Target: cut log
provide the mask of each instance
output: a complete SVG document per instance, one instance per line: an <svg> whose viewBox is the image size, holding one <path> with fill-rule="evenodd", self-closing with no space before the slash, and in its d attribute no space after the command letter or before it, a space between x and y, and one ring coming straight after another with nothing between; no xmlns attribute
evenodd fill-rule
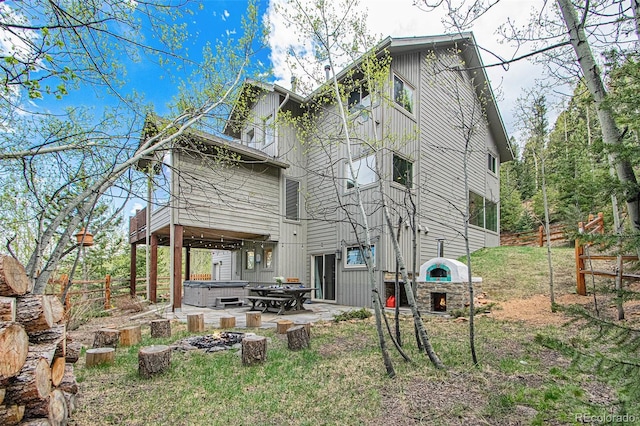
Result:
<svg viewBox="0 0 640 426"><path fill-rule="evenodd" d="M112 329L104 328L105 329L100 329L95 332L94 337L93 348L102 348L106 347L117 348L119 340L120 331L116 329Z"/></svg>
<svg viewBox="0 0 640 426"><path fill-rule="evenodd" d="M45 418L40 418L36 419L29 419L20 423L20 426L50 426L50 424L49 419Z"/></svg>
<svg viewBox="0 0 640 426"><path fill-rule="evenodd" d="M16 299L13 297L8 297L0 296L0 321L15 322L16 320Z"/></svg>
<svg viewBox="0 0 640 426"><path fill-rule="evenodd" d="M32 344L29 347L28 357L36 358L40 357L46 359L46 360L50 367L55 357L56 349L56 345L52 344L40 344L36 345Z"/></svg>
<svg viewBox="0 0 640 426"><path fill-rule="evenodd" d="M85 363L86 367L91 367L103 364L113 364L115 357L115 349L111 347L104 347L100 348L96 348L88 349L86 353Z"/></svg>
<svg viewBox="0 0 640 426"><path fill-rule="evenodd" d="M51 370L48 362L45 358L35 357L30 353L23 367L20 372L11 382L7 387L6 397L12 403L22 405L26 405L34 401L42 400L48 396L51 391Z"/></svg>
<svg viewBox="0 0 640 426"><path fill-rule="evenodd" d="M246 312L246 327L251 328L256 328L261 326L261 312L257 311L248 311L250 312Z"/></svg>
<svg viewBox="0 0 640 426"><path fill-rule="evenodd" d="M49 299L49 303L51 307L53 322L57 324L64 322L66 319L64 306L57 295L49 295L44 297L46 297Z"/></svg>
<svg viewBox="0 0 640 426"><path fill-rule="evenodd" d="M6 391L6 389L4 388L0 388L0 405L4 404L3 403Z"/></svg>
<svg viewBox="0 0 640 426"><path fill-rule="evenodd" d="M311 336L311 323L307 322L308 323L294 323L294 326L298 326L299 325L304 326L306 331L310 338Z"/></svg>
<svg viewBox="0 0 640 426"><path fill-rule="evenodd" d="M0 405L0 425L15 425L19 423L23 419L25 410L25 405L14 405Z"/></svg>
<svg viewBox="0 0 640 426"><path fill-rule="evenodd" d="M69 417L71 417L71 416L76 409L77 407L76 398L76 394L69 393L62 391L66 401Z"/></svg>
<svg viewBox="0 0 640 426"><path fill-rule="evenodd" d="M25 409L25 418L48 418L50 426L57 426L66 425L68 421L68 411L67 404L62 391L58 389L54 389L46 398L26 404Z"/></svg>
<svg viewBox="0 0 640 426"><path fill-rule="evenodd" d="M16 321L22 324L27 332L30 333L49 329L54 325L51 305L49 299L41 295L26 295L16 297Z"/></svg>
<svg viewBox="0 0 640 426"><path fill-rule="evenodd" d="M287 332L288 348L291 350L298 350L306 348L309 346L309 335L306 330L304 326L300 325L299 326L291 327Z"/></svg>
<svg viewBox="0 0 640 426"><path fill-rule="evenodd" d="M247 336L242 341L242 363L246 366L264 362L266 361L267 351L267 342L266 337L260 336Z"/></svg>
<svg viewBox="0 0 640 426"><path fill-rule="evenodd" d="M140 325L135 325L137 326L132 326L124 328L120 330L120 334L119 341L121 346L132 346L140 343L141 339L141 329Z"/></svg>
<svg viewBox="0 0 640 426"><path fill-rule="evenodd" d="M196 314L187 314L187 325L188 331L193 333L198 332L204 332L204 313L198 313Z"/></svg>
<svg viewBox="0 0 640 426"><path fill-rule="evenodd" d="M0 254L0 296L14 296L23 295L31 291L33 288L31 281L28 277L24 268L19 261L8 255Z"/></svg>
<svg viewBox="0 0 640 426"><path fill-rule="evenodd" d="M230 316L224 316L220 318L220 327L221 329L225 329L234 328L236 325L236 318L233 316L228 315Z"/></svg>
<svg viewBox="0 0 640 426"><path fill-rule="evenodd" d="M57 388L67 393L76 394L78 393L78 386L74 372L74 368L73 364L67 363L65 365L63 378Z"/></svg>
<svg viewBox="0 0 640 426"><path fill-rule="evenodd" d="M165 371L170 367L171 359L171 347L164 345L155 345L152 346L140 348L138 356L139 358L139 375L146 378Z"/></svg>
<svg viewBox="0 0 640 426"><path fill-rule="evenodd" d="M82 347L82 344L79 342L71 340L67 335L66 344L66 348L65 359L67 363L75 363L78 361Z"/></svg>
<svg viewBox="0 0 640 426"><path fill-rule="evenodd" d="M285 334L289 328L293 327L293 321L289 320L281 320L277 321L277 334Z"/></svg>
<svg viewBox="0 0 640 426"><path fill-rule="evenodd" d="M29 346L28 336L22 325L14 322L7 322L5 323L0 323L0 384L6 384L9 378L16 376L20 371L24 365L27 358Z"/></svg>
<svg viewBox="0 0 640 426"><path fill-rule="evenodd" d="M150 334L152 338L160 338L171 337L171 325L169 319L160 319L158 320L154 320L150 322Z"/></svg>
<svg viewBox="0 0 640 426"><path fill-rule="evenodd" d="M51 365L51 378L53 387L58 387L62 381L65 373L65 365L66 365L64 357L56 357Z"/></svg>
<svg viewBox="0 0 640 426"><path fill-rule="evenodd" d="M30 333L29 334L29 342L36 345L43 344L53 344L55 347L55 357L62 357L66 356L66 324L58 324L49 329Z"/></svg>

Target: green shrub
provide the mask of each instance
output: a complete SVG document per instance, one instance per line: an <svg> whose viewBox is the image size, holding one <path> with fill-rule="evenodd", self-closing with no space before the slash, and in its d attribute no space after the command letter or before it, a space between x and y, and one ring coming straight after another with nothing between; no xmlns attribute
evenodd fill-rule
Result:
<svg viewBox="0 0 640 426"><path fill-rule="evenodd" d="M334 315L334 320L337 322L345 321L355 319L365 319L371 317L372 313L366 308L362 308L358 310L346 311L339 314Z"/></svg>

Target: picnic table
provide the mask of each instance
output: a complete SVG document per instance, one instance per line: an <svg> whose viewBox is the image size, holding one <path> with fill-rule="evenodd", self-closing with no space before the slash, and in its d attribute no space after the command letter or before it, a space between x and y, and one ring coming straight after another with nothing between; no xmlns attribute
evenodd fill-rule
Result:
<svg viewBox="0 0 640 426"><path fill-rule="evenodd" d="M310 292L315 289L300 284L299 285L281 286L259 286L250 288L250 294L247 298L252 304L250 310L262 310L263 313L270 311L275 312L279 315L302 311L306 311L304 304L309 297Z"/></svg>

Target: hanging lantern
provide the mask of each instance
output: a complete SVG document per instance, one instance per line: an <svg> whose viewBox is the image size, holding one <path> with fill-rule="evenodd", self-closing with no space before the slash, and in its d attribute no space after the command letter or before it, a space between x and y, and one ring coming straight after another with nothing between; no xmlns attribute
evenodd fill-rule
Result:
<svg viewBox="0 0 640 426"><path fill-rule="evenodd" d="M77 240L77 244L84 246L92 246L94 243L93 239L93 235L89 232L84 229L86 228L82 228L75 236Z"/></svg>

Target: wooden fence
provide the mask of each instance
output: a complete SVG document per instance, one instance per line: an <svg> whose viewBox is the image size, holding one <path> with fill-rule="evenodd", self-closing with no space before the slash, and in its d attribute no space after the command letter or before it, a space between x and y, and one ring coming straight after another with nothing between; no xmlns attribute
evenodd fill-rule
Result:
<svg viewBox="0 0 640 426"><path fill-rule="evenodd" d="M546 241L546 235L544 226L539 226L538 230L514 233L503 233L500 237L500 244L503 246L532 246L543 247ZM567 226L561 224L550 225L550 237L551 243L560 242L569 243L569 240L566 235Z"/></svg>
<svg viewBox="0 0 640 426"><path fill-rule="evenodd" d="M99 303L106 309L110 309L115 298L128 295L130 294L130 278L113 278L107 274L104 279L96 280L73 280L70 287L64 302L65 309L69 309L73 302L80 301L87 303ZM65 286L68 280L68 275L61 275L60 277L50 280L46 293L49 294L62 295ZM158 277L158 294L169 294L169 276L165 277ZM139 289L136 294L146 296L146 289ZM146 278L137 278L136 283L142 283L146 282Z"/></svg>

